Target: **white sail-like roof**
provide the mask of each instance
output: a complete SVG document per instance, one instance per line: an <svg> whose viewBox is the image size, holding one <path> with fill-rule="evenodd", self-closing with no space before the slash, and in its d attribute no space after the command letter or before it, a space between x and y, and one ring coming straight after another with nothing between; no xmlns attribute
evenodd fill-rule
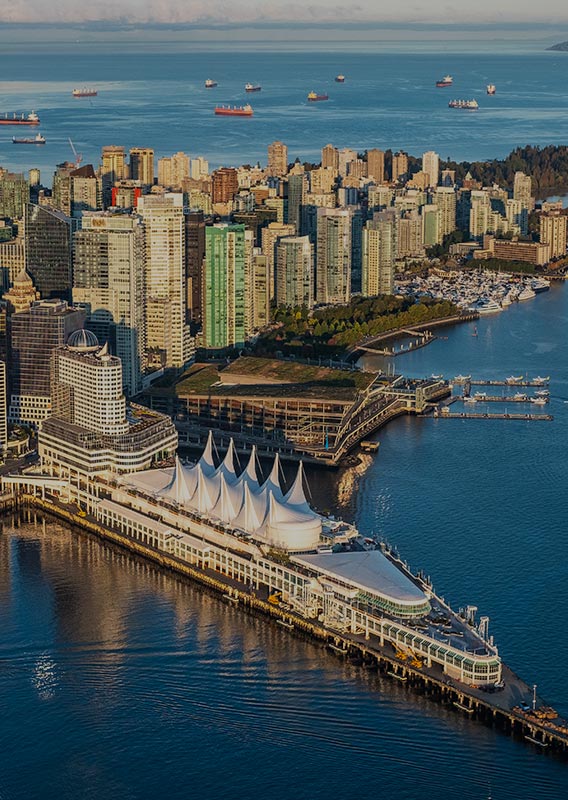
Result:
<svg viewBox="0 0 568 800"><path fill-rule="evenodd" d="M280 463L279 454L276 453L271 471L268 477L262 486L262 491L267 491L271 494L274 495L277 500L282 501L284 498L280 483Z"/></svg>
<svg viewBox="0 0 568 800"><path fill-rule="evenodd" d="M305 513L312 513L308 502L305 495L303 481L304 477L303 462L300 461L295 479L290 489L284 498L285 504Z"/></svg>
<svg viewBox="0 0 568 800"><path fill-rule="evenodd" d="M192 498L195 493L197 487L198 479L198 468L196 464L191 466L182 464L181 467L183 473L184 479L190 493L190 498Z"/></svg>
<svg viewBox="0 0 568 800"><path fill-rule="evenodd" d="M220 488L219 496L215 505L209 515L218 519L227 524L231 523L238 515L243 504L243 493L242 489L234 484L230 484L222 472L219 476Z"/></svg>
<svg viewBox="0 0 568 800"><path fill-rule="evenodd" d="M261 529L263 525L266 514L266 506L263 500L262 500L250 490L249 486L245 482L243 494L244 501L239 513L232 523L233 527L252 534Z"/></svg>
<svg viewBox="0 0 568 800"><path fill-rule="evenodd" d="M233 439L231 439L224 460L217 469L217 473L224 475L224 476L229 483L236 483L238 479L235 468L235 451Z"/></svg>
<svg viewBox="0 0 568 800"><path fill-rule="evenodd" d="M216 506L220 491L220 479L218 475L209 475L205 474L200 461L197 466L198 472L197 488L190 504L190 508L200 514L207 514Z"/></svg>
<svg viewBox="0 0 568 800"><path fill-rule="evenodd" d="M244 484L246 483L252 491L258 491L260 487L256 466L257 456L257 450L256 445L253 445L247 465L239 477L239 481Z"/></svg>
<svg viewBox="0 0 568 800"><path fill-rule="evenodd" d="M273 544L288 550L305 551L314 549L319 542L322 528L321 520L311 509L306 513L288 506L284 503L279 502L275 497L271 496L265 533L265 537Z"/></svg>
<svg viewBox="0 0 568 800"><path fill-rule="evenodd" d="M178 457L176 456L173 474L169 484L161 490L160 494L165 497L172 500L179 505L185 505L190 502L193 492L186 481L182 465Z"/></svg>
<svg viewBox="0 0 568 800"><path fill-rule="evenodd" d="M173 468L134 473L123 478L122 482L137 489L141 493L169 501L193 513L222 523L246 532L271 545L295 552L307 552L316 548L321 536L321 519L310 507L304 491L304 470L301 461L293 484L284 496L280 482L280 459L276 454L269 477L259 486L256 464L256 450L254 446L244 470L238 475L235 469L234 446L231 442L222 464L216 469L213 457L213 439L210 433L205 451L195 466L184 466L177 457Z"/></svg>
<svg viewBox="0 0 568 800"><path fill-rule="evenodd" d="M208 476L212 475L216 470L213 454L213 436L212 431L210 431L208 437L205 449L198 463L203 473Z"/></svg>

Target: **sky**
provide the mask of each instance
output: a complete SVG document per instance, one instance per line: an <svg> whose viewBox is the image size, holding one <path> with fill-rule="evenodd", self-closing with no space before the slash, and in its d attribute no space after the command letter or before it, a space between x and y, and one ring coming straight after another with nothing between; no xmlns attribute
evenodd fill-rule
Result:
<svg viewBox="0 0 568 800"><path fill-rule="evenodd" d="M280 0L117 0L58 0L54 3L43 0L11 0L0 5L0 23L67 24L103 22L134 25L141 24L171 25L196 23L202 25L221 23L254 24L281 23L302 23L381 22L402 24L417 23L435 23L454 24L528 22L568 24L568 3L564 0L541 0L537 3L532 0L476 0L472 3L461 0L408 0L404 3L397 3L392 0L346 0L340 3L335 0L313 0L284 2Z"/></svg>

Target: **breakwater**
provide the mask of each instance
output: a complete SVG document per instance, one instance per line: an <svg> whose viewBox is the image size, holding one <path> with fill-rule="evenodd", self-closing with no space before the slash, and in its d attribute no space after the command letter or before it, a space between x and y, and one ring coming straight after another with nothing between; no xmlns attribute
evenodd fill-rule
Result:
<svg viewBox="0 0 568 800"><path fill-rule="evenodd" d="M86 532L154 563L161 568L198 583L209 591L216 593L232 605L239 606L248 613L270 617L282 627L319 643L337 656L365 669L376 670L411 689L451 708L458 714L465 715L527 741L536 747L566 755L568 746L568 733L557 729L562 725L561 721L542 719L523 712L517 707L510 708L511 698L525 696L529 687L508 668L504 668L505 691L493 694L453 681L434 667L417 667L408 662L404 654L396 653L389 645L383 646L360 635L350 634L325 627L317 621L303 618L289 609L270 602L267 595L252 591L248 587L226 575L180 561L174 556L133 540L117 531L100 525L91 518L82 516L56 502L28 495L19 495L11 505L15 508L34 510L53 516L72 526L72 530L80 534Z"/></svg>

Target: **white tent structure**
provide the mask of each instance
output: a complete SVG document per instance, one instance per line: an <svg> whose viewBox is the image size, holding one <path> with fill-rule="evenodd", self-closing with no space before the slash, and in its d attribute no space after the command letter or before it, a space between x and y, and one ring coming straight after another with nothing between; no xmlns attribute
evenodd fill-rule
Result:
<svg viewBox="0 0 568 800"><path fill-rule="evenodd" d="M232 529L243 532L264 543L295 552L307 552L316 548L320 540L322 527L320 518L309 506L303 488L304 473L301 461L295 480L286 495L282 490L280 479L280 459L276 454L269 476L263 484L259 485L256 467L256 452L254 448L245 469L238 475L235 469L234 445L231 441L225 457L219 466L215 465L213 454L213 440L210 434L204 453L195 466L184 466L177 457L173 468L134 473L123 477L121 481L144 493L151 493L153 497L172 503L182 509Z"/></svg>

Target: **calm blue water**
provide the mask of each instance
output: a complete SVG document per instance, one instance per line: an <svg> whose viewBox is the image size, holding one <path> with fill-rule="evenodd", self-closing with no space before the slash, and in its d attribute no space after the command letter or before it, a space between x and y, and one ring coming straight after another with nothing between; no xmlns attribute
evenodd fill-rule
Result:
<svg viewBox="0 0 568 800"><path fill-rule="evenodd" d="M40 113L47 144L43 147L14 146L11 141L15 128L0 128L0 164L17 171L40 166L48 184L55 164L73 157L67 141L70 136L87 163L98 164L102 145L153 146L158 157L180 151L208 157L212 166L265 162L267 144L278 138L288 143L290 158L319 159L320 148L330 140L337 146L399 148L418 155L432 148L445 157L470 160L505 156L515 145L565 143L568 138L568 55L537 50L451 53L446 43L438 52L416 52L417 44L404 50L371 52L310 52L224 52L217 50L172 54L122 52L118 44L113 53L0 53L0 112L35 109ZM249 98L256 112L253 119L216 118L212 112L216 102L242 104ZM452 97L477 98L482 108L475 114L461 113L446 107ZM96 99L72 99L72 88L94 84L101 92ZM331 94L328 103L308 104L305 97L311 89ZM455 77L453 89L435 89L434 81L449 72ZM247 97L243 85L248 81L261 83L263 91ZM204 80L210 76L220 83L216 90L204 90ZM497 96L488 98L484 89L489 81L497 85ZM342 71L347 77L345 85L334 84L334 76Z"/></svg>
<svg viewBox="0 0 568 800"><path fill-rule="evenodd" d="M386 680L365 674L262 620L248 618L221 602L89 539L73 536L62 527L27 524L13 529L7 522L0 537L0 752L4 753L0 781L1 800L94 798L230 797L236 800L292 794L300 800L328 797L399 800L435 800L442 797L486 800L490 786L494 800L560 800L566 797L568 768L551 757L431 703ZM443 332L446 337L395 363L410 375L469 373L490 378L522 373L551 375L553 423L482 422L403 418L379 433L380 453L357 468L339 474L311 471L313 495L320 507L329 507L330 499L364 531L381 532L415 565L430 571L437 589L456 605L471 602L491 617L491 627L506 661L564 713L568 713L568 691L565 679L567 618L565 492L567 483L568 361L565 344L568 321L568 287L556 286L548 293L478 323L479 337L472 337L470 324Z"/></svg>
<svg viewBox="0 0 568 800"><path fill-rule="evenodd" d="M297 798L483 798L527 800L565 798L568 782L567 768L553 759L345 664L263 621L246 618L224 604L88 539L74 538L60 526L5 526L0 538L0 798L116 798L293 796ZM15 170L39 165L47 178L56 163L71 157L66 137L71 137L87 162L97 162L102 144L153 145L158 156L181 150L207 156L213 165L263 160L267 143L278 137L289 143L291 157L317 158L321 145L399 147L417 153L430 148L459 159L502 156L518 144L564 143L567 137L566 55L549 53L466 54L256 53L168 55L0 55L2 110L40 110L46 148L14 148L11 129L0 130L0 164ZM568 288L555 286L551 292L479 323L477 339L468 325L443 333L449 337L396 361L397 368L414 375L470 373L493 378L522 373L551 375L553 424L400 419L380 433L380 454L339 475L311 471L314 498L321 508L335 504L364 531L381 531L416 566L430 572L439 591L454 604L474 603L487 615L504 659L564 713L568 713L566 622L568 615L564 497L567 483L568 399ZM245 103L244 82L262 82L253 120L219 120L211 113L215 101ZM434 80L449 71L457 79L452 95L478 98L483 107L477 115L452 114L446 107L449 90L435 90ZM72 87L95 84L101 93L94 101L71 99ZM308 106L304 97L310 89L330 90L330 103ZM221 86L212 93L202 89L205 77L215 77ZM497 83L497 97L483 95L487 82ZM349 78L343 87L332 83L338 71Z"/></svg>

